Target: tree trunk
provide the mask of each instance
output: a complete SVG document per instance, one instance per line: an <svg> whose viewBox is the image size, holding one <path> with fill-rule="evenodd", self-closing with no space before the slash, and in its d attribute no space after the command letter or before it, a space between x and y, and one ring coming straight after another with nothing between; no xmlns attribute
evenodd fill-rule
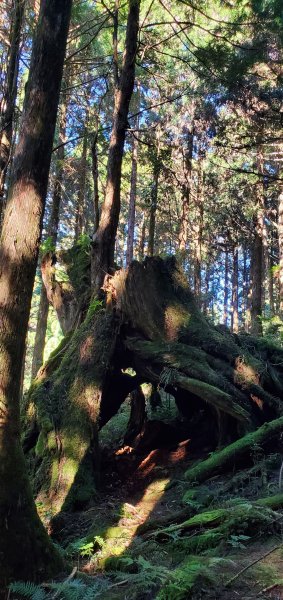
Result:
<svg viewBox="0 0 283 600"><path fill-rule="evenodd" d="M98 136L96 131L92 136L91 150L92 166L92 172L94 189L93 202L94 227L94 234L98 230L100 217L99 212L99 203L98 180L98 170L97 147L97 140Z"/></svg>
<svg viewBox="0 0 283 600"><path fill-rule="evenodd" d="M195 248L194 271L194 293L200 306L201 302L201 270L202 248L203 224L204 196L203 198L203 156L199 155L198 174L197 201L197 207L198 213L196 226L195 239Z"/></svg>
<svg viewBox="0 0 283 600"><path fill-rule="evenodd" d="M229 287L229 255L228 248L225 248L225 259L224 286L224 302L223 319L223 323L227 328L228 324L228 309Z"/></svg>
<svg viewBox="0 0 283 600"><path fill-rule="evenodd" d="M87 148L88 144L87 131L87 126L88 118L86 115L86 120L84 124L83 133L83 142L82 153L80 161L79 179L78 186L78 194L76 206L75 229L75 241L76 243L83 232L84 226L84 218L85 198L86 184L87 162Z"/></svg>
<svg viewBox="0 0 283 600"><path fill-rule="evenodd" d="M143 212L142 219L140 225L140 229L139 246L138 250L139 260L142 261L144 257L145 240L146 230L146 225L145 216Z"/></svg>
<svg viewBox="0 0 283 600"><path fill-rule="evenodd" d="M106 191L101 213L100 223L93 240L91 267L92 275L92 289L94 294L99 294L105 275L112 270L114 265L114 257L115 243L120 211L120 195L122 162L126 130L128 125L128 112L134 86L135 74L135 66L139 21L140 0L130 0L129 5L124 56L119 85L115 90L113 123L108 157Z"/></svg>
<svg viewBox="0 0 283 600"><path fill-rule="evenodd" d="M233 250L233 262L232 285L232 302L231 325L231 329L233 333L238 333L239 327L238 303L238 270L239 272L238 263L238 248L236 245Z"/></svg>
<svg viewBox="0 0 283 600"><path fill-rule="evenodd" d="M0 301L1 305L0 336L0 402L1 410L0 433L0 556L0 582L2 590L10 580L45 578L61 566L62 561L51 544L37 514L27 476L26 468L20 442L20 413L19 400L22 366L31 300L39 247L51 156L71 7L71 0L51 0L41 4L38 26L33 46L29 76L18 143L14 159L9 196L3 224L0 249Z"/></svg>
<svg viewBox="0 0 283 600"><path fill-rule="evenodd" d="M262 335L262 325L260 319L262 312L262 297L263 275L263 251L262 238L256 229L255 233L254 240L251 252L251 306L250 310L251 320L251 333L254 335Z"/></svg>
<svg viewBox="0 0 283 600"><path fill-rule="evenodd" d="M47 236L50 240L51 244L55 252L58 233L60 208L62 197L62 190L64 166L63 167L64 155L64 144L66 136L66 96L64 95L61 106L61 111L59 131L59 144L63 144L58 148L57 158L55 178L50 219L47 230ZM33 351L32 367L31 378L34 379L43 362L48 317L49 305L45 286L42 281L37 321L35 339Z"/></svg>
<svg viewBox="0 0 283 600"><path fill-rule="evenodd" d="M13 125L17 92L17 86L20 52L20 39L23 22L25 5L25 0L16 0L14 3L14 13L12 17L12 26L6 79L3 97L0 106L0 224L4 207L4 189L7 170L11 155L11 150L13 131Z"/></svg>
<svg viewBox="0 0 283 600"><path fill-rule="evenodd" d="M159 138L159 131L157 137L153 160L153 179L151 193L151 200L149 215L149 222L148 245L148 250L147 252L148 256L153 256L155 251L155 238L156 220L156 216L158 201L158 190L160 170L159 153L160 155Z"/></svg>
<svg viewBox="0 0 283 600"><path fill-rule="evenodd" d="M261 320L263 305L263 293L264 271L264 233L265 225L264 221L265 213L265 205L263 183L263 179L261 176L256 186L256 194L257 200L256 213L254 223L254 242L252 247L251 262L251 333L255 335L262 335L262 325ZM263 158L261 149L259 149L257 161L257 167L260 174L263 174Z"/></svg>
<svg viewBox="0 0 283 600"><path fill-rule="evenodd" d="M188 236L189 220L189 207L191 198L192 188L192 161L193 153L194 131L194 124L193 120L194 116L194 105L192 105L192 112L191 117L192 121L190 126L187 132L187 147L184 154L183 163L184 178L185 180L182 191L182 212L179 233L179 250L183 252L186 250Z"/></svg>
<svg viewBox="0 0 283 600"><path fill-rule="evenodd" d="M130 195L129 201L128 222L127 249L126 254L126 265L128 266L133 259L134 236L135 224L136 201L137 179L138 153L138 142L137 138L133 136L132 143L132 165L131 172ZM135 128L138 128L138 117L135 120ZM138 103L137 110L139 110L139 101Z"/></svg>

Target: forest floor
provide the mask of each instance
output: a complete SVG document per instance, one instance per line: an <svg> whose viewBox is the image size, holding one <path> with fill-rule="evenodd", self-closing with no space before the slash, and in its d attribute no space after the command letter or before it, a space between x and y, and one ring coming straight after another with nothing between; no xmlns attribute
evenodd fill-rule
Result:
<svg viewBox="0 0 283 600"><path fill-rule="evenodd" d="M253 464L245 471L214 478L194 489L189 489L184 476L188 467L196 461L207 456L194 455L187 440L157 449L146 450L138 457L127 447L113 448L118 441L121 422L128 417L122 413L117 418L118 427L115 433L115 420L103 433L103 440L112 439L112 448L104 448L102 461L103 483L97 497L85 511L62 515L54 521L54 536L64 548L77 571L76 578L93 587L94 595L89 597L99 600L180 600L201 598L227 600L283 599L283 512L273 511L269 521L255 522L247 532L246 522L255 509L255 500L278 493L278 477L281 458L277 455L261 456L260 449L255 447ZM226 535L221 535L217 543L211 543L211 533L218 531L204 522L188 530L180 526L166 531L167 525L186 522L186 510L192 515L212 515L214 511L228 509L233 518L243 509L243 524L235 519L235 531L228 527ZM227 583L238 574L234 582Z"/></svg>

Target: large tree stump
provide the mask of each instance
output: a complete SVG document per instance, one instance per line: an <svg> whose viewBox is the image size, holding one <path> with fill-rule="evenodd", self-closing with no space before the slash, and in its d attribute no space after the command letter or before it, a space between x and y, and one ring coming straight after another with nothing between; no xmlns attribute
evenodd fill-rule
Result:
<svg viewBox="0 0 283 600"><path fill-rule="evenodd" d="M36 447L39 467L34 478L37 492L44 490L55 510L63 506L78 505L90 497L94 489L93 472L97 457L97 430L112 417L128 394L145 381L157 385L176 397L177 405L189 421L194 418L194 430L201 434L195 424L202 413L202 423L206 414L211 432L220 431L223 442L225 426L229 428L227 439L232 440L282 415L283 365L283 351L275 345L246 335L233 336L224 328L213 326L200 312L183 273L175 259L149 258L142 263L134 262L125 270L120 270L112 277L107 276L104 283L105 305L92 300L86 317L66 345L53 369L45 366L34 383L29 397L34 406L40 434ZM131 377L124 372L129 367L135 370L137 376ZM222 415L226 416L219 426Z"/></svg>

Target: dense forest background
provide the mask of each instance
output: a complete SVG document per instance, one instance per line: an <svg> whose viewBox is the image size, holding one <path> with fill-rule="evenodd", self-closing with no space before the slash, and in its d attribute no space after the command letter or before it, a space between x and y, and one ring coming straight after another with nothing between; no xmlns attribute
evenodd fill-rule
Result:
<svg viewBox="0 0 283 600"><path fill-rule="evenodd" d="M224 323L234 332L240 330L280 334L282 303L282 210L282 10L279 2L215 3L209 12L205 4L142 2L135 87L131 103L124 156L121 192L121 212L115 249L115 261L118 266L124 266L131 260L153 255L179 255L192 288L196 293L203 311L215 322ZM98 222L105 189L107 157L115 89L115 81L121 65L128 8L118 4L75 2L68 42L56 135L54 143L41 253L56 247L59 251L79 242L87 251ZM1 4L1 84L3 95L1 107L2 138L7 117L7 97L13 105L12 148L16 139L29 63L32 37L38 9L37 3L9 2ZM42 286L39 270L34 291L25 371L26 387L30 381L36 326ZM61 334L58 321L50 310L45 343L45 359L56 346ZM8 90L12 53L15 52L14 90ZM42 361L42 347L34 358L33 376ZM12 154L10 154L6 179L8 184ZM65 276L58 266L59 279ZM5 204L4 187L1 195Z"/></svg>
<svg viewBox="0 0 283 600"><path fill-rule="evenodd" d="M279 598L283 588L280 566L282 552L283 242L283 93L282 80L283 12L281 0L177 0L4 0L0 7L0 583L0 597L71 600L91 599L176 600L206 598ZM253 571L253 565L273 555L273 570ZM255 592L250 592L251 582L256 579Z"/></svg>

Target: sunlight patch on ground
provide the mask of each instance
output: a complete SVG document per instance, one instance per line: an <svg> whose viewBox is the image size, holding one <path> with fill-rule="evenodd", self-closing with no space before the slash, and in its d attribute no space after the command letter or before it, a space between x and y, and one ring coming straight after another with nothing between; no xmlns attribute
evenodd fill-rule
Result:
<svg viewBox="0 0 283 600"><path fill-rule="evenodd" d="M98 557L101 566L104 561L111 556L121 556L130 545L134 537L139 526L147 520L157 504L162 498L167 485L171 479L165 478L153 482L148 485L143 496L135 506L126 502L122 505L121 512L121 516L116 526L108 528L104 536L104 544Z"/></svg>

